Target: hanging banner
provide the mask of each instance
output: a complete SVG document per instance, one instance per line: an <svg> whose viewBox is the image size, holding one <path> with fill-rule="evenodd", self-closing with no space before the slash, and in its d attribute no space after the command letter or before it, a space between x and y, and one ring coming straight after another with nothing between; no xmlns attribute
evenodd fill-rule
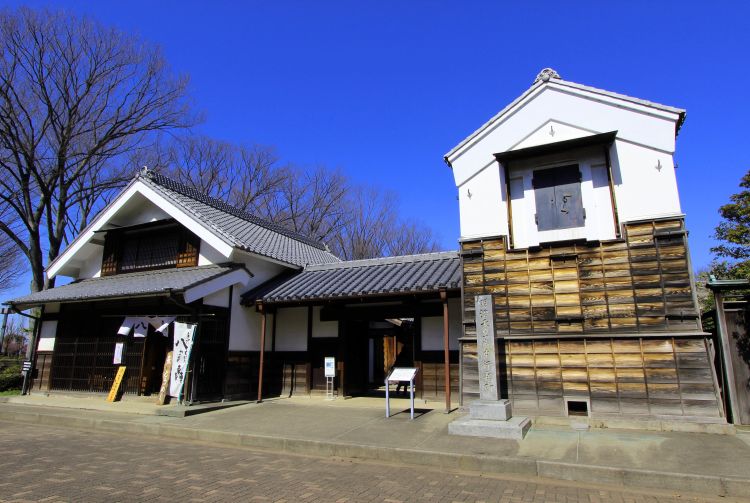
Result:
<svg viewBox="0 0 750 503"><path fill-rule="evenodd" d="M174 346L170 387L170 396L180 399L187 372L187 368L197 325L184 323L174 322Z"/></svg>
<svg viewBox="0 0 750 503"><path fill-rule="evenodd" d="M113 363L113 364L118 365L122 363L122 356L124 344L125 343L119 342L115 344Z"/></svg>

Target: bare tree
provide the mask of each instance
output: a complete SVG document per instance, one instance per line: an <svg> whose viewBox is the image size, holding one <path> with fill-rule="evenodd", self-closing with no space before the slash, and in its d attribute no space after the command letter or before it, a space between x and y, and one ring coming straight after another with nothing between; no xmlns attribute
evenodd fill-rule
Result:
<svg viewBox="0 0 750 503"><path fill-rule="evenodd" d="M286 174L286 170L278 164L278 160L272 148L258 145L247 146L234 144L199 135L192 135L176 139L166 146L160 145L141 156L138 163L163 172L184 185L194 188L199 191L225 201L243 210L258 214L266 214L277 197Z"/></svg>
<svg viewBox="0 0 750 503"><path fill-rule="evenodd" d="M0 292L8 290L14 287L24 270L21 253L15 242L5 234L0 233ZM9 210L0 208L0 220L6 221ZM13 225L10 221L8 225Z"/></svg>
<svg viewBox="0 0 750 503"><path fill-rule="evenodd" d="M119 31L102 26L90 20L47 11L39 12L23 8L17 11L0 11L0 206L13 214L12 220L0 220L0 231L10 238L27 258L32 276L32 292L54 285L44 274L44 265L58 256L70 232L82 228L96 209L101 196L124 182L121 172L112 168L114 160L131 153L157 132L188 125L190 121L185 96L186 78L172 76L159 50Z"/></svg>
<svg viewBox="0 0 750 503"><path fill-rule="evenodd" d="M398 222L390 231L386 230L387 235L386 239L387 243L387 247L383 254L392 256L434 252L438 251L440 247L435 234L431 228L420 222L407 220L403 220Z"/></svg>
<svg viewBox="0 0 750 503"><path fill-rule="evenodd" d="M394 192L380 190L374 187L359 187L352 189L350 197L345 203L350 217L337 235L333 243L333 251L343 259L352 260L389 256L421 253L436 251L439 247L432 230L418 222L403 220L398 213L399 206L397 196Z"/></svg>
<svg viewBox="0 0 750 503"><path fill-rule="evenodd" d="M338 170L332 170L322 167L307 171L297 167L286 167L281 172L282 180L277 197L270 201L262 216L313 239L327 243L335 238L347 224L351 217L346 203L349 183L346 177Z"/></svg>

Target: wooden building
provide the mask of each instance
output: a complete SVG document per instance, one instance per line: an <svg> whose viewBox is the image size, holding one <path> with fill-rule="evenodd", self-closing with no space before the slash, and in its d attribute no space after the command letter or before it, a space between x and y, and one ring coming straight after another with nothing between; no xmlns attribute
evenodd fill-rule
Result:
<svg viewBox="0 0 750 503"><path fill-rule="evenodd" d="M599 417L673 418L713 422L725 421L713 363L711 339L701 326L682 210L679 203L673 158L676 136L686 116L682 110L566 81L553 70L544 69L527 91L444 156L452 169L458 190L461 222L462 291L464 332L461 342L461 396L464 403L478 396L474 295L493 295L500 384L516 413L531 415L584 415Z"/></svg>
<svg viewBox="0 0 750 503"><path fill-rule="evenodd" d="M153 326L139 336L117 334L126 318L173 320L198 324L186 396L188 401L257 398L324 391L323 358L333 355L338 361L337 390L342 394L365 394L382 386L385 372L395 364L421 367L418 393L426 399L449 399L451 387L458 391L458 341L460 333L460 261L457 251L343 262L329 252L325 245L239 210L154 172L144 170L124 189L48 268L48 275L73 277L73 282L8 302L15 311L42 307L31 390L35 392L108 392L120 365L127 366L124 393L146 395L159 391L166 354L173 347L172 329L159 333ZM124 350L119 364L115 352L119 343Z"/></svg>
<svg viewBox="0 0 750 503"><path fill-rule="evenodd" d="M126 392L144 394L153 393L171 340L151 330L140 339L116 335L125 316L171 317L199 324L188 399L195 401L314 393L324 388L323 357L338 359L337 389L343 394L368 393L379 386L392 364L420 366L418 389L424 398L450 401L452 389L464 404L479 394L473 298L480 293L493 295L499 384L517 414L655 418L725 422L710 336L701 326L683 216L680 206L674 165L675 140L686 115L683 110L567 81L548 68L540 73L530 88L444 156L457 182L460 216L460 251L344 262L329 252L325 245L244 212L151 171L143 170L46 271L49 275L73 277L73 283L8 302L16 310L42 306L32 390L56 392L102 392L110 387L115 372L114 347L125 342Z"/></svg>

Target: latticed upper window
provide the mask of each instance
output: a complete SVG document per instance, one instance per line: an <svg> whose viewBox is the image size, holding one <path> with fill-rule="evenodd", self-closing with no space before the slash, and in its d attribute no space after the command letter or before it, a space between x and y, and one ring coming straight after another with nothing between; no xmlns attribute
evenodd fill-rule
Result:
<svg viewBox="0 0 750 503"><path fill-rule="evenodd" d="M122 249L122 256L120 264L120 272L127 272L157 268L163 268L176 265L179 236L175 231L168 234L155 234L151 233L144 235L125 238Z"/></svg>
<svg viewBox="0 0 750 503"><path fill-rule="evenodd" d="M151 228L129 231L119 230L111 231L107 234L102 263L102 275L105 276L136 271L176 267L188 267L197 265L200 241L195 235L186 229L175 225L167 226L162 225L157 229Z"/></svg>

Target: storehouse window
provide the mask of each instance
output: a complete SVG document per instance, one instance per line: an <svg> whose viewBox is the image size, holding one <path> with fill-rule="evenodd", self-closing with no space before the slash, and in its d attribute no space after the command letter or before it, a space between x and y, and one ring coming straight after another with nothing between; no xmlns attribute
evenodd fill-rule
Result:
<svg viewBox="0 0 750 503"><path fill-rule="evenodd" d="M534 189L536 208L536 222L538 230L542 231L583 227L585 218L585 211L583 206L581 190L581 174L577 164L534 171L532 183Z"/></svg>

